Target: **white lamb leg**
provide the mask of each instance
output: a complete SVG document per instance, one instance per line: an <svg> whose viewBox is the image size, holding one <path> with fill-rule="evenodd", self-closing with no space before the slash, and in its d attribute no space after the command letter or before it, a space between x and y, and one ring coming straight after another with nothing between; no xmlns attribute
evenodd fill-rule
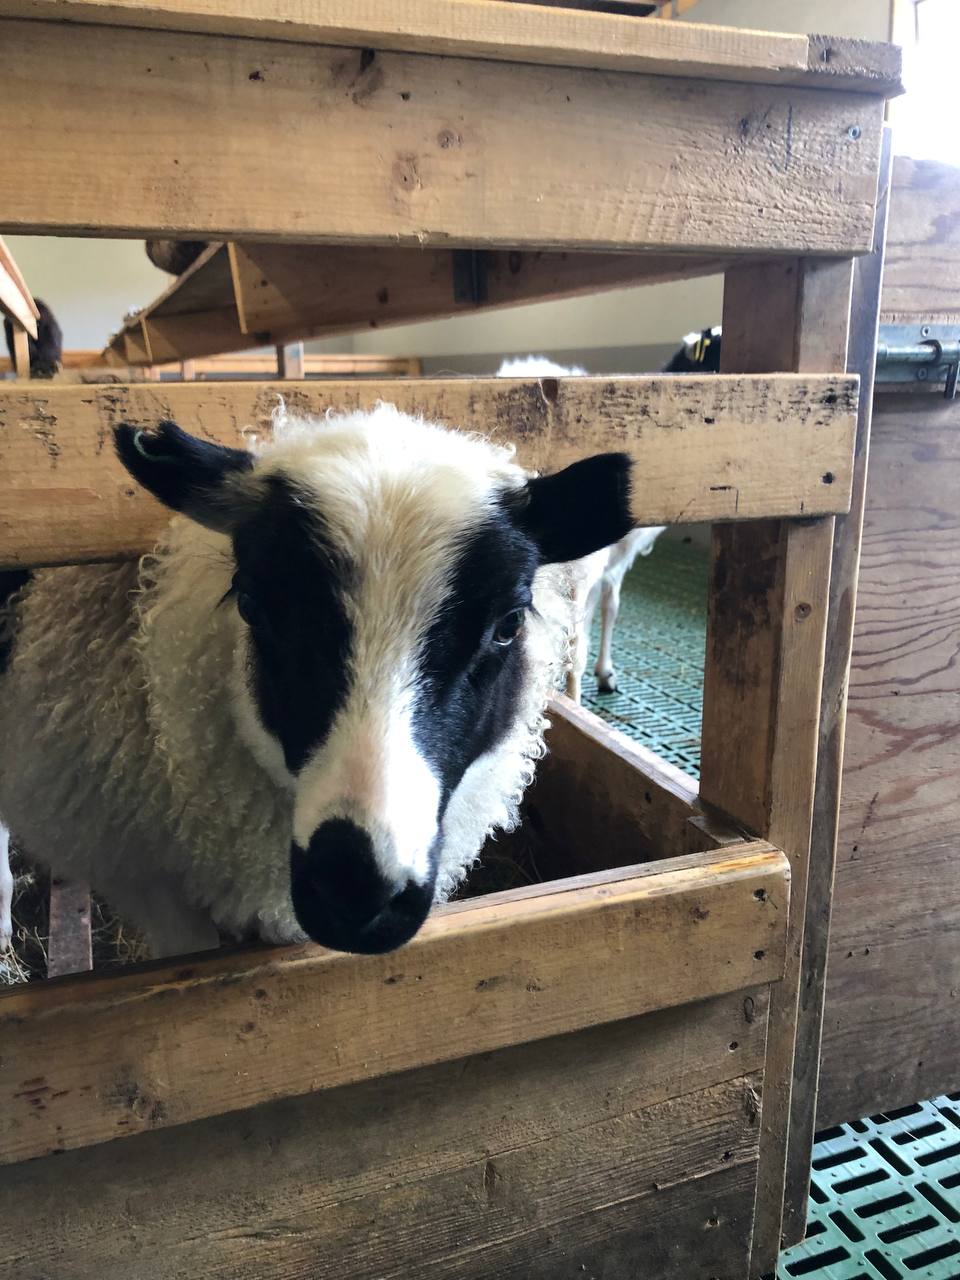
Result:
<svg viewBox="0 0 960 1280"><path fill-rule="evenodd" d="M601 630L599 654L595 668L598 690L602 693L616 693L617 684L612 655L613 635L619 610L622 575L609 574L604 577L601 593Z"/></svg>
<svg viewBox="0 0 960 1280"><path fill-rule="evenodd" d="M600 592L600 579L595 579L586 584L585 601L582 605L577 603L577 621L575 634L572 643L572 662L566 678L566 693L574 702L581 703L582 679L588 661L590 637L593 619Z"/></svg>
<svg viewBox="0 0 960 1280"><path fill-rule="evenodd" d="M7 951L11 947L12 937L12 901L14 884L9 862L9 834L6 828L0 823L0 953Z"/></svg>
<svg viewBox="0 0 960 1280"><path fill-rule="evenodd" d="M143 933L152 958L158 959L218 948L220 941L219 934L208 912L188 906L165 880L145 880L133 887L126 884L115 886L103 885L103 895L118 914Z"/></svg>

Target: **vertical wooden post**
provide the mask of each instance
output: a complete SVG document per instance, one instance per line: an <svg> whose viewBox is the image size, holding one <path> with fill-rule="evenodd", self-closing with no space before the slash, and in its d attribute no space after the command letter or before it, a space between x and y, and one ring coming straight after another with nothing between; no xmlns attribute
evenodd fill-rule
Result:
<svg viewBox="0 0 960 1280"><path fill-rule="evenodd" d="M18 379L28 379L30 375L29 346L29 339L27 331L14 319L12 325L14 344L14 357L13 361L15 373Z"/></svg>
<svg viewBox="0 0 960 1280"><path fill-rule="evenodd" d="M773 1269L780 1249L802 948L834 523L832 518L721 526L714 530L705 676L701 797L782 848L792 863L792 904L785 979L773 988L760 1137L760 1166L751 1276ZM747 265L730 270L725 278L723 362L727 372L838 371L845 370L852 276L851 262L806 260Z"/></svg>
<svg viewBox="0 0 960 1280"><path fill-rule="evenodd" d="M297 379L301 380L305 378L304 346L302 342L277 346L278 376L284 379Z"/></svg>
<svg viewBox="0 0 960 1280"><path fill-rule="evenodd" d="M91 905L89 886L80 882L55 879L51 884L49 903L49 932L47 954L47 976L51 978L92 970Z"/></svg>
<svg viewBox="0 0 960 1280"><path fill-rule="evenodd" d="M826 972L835 866L848 685L857 592L875 372L877 334L892 164L890 130L885 130L873 253L857 260L854 271L852 316L847 371L860 374L861 386L856 439L851 510L848 515L837 518L833 554L805 926L784 1213L784 1233L788 1239L801 1239L805 1226L809 1169L815 1129Z"/></svg>

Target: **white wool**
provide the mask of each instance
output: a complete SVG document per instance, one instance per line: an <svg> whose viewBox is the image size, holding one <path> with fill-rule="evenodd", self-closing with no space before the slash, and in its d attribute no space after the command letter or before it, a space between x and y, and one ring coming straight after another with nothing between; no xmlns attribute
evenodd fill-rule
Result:
<svg viewBox="0 0 960 1280"><path fill-rule="evenodd" d="M498 377L541 377L586 376L587 370L579 366L563 366L545 357L529 355L524 357L505 358L496 372Z"/></svg>
<svg viewBox="0 0 960 1280"><path fill-rule="evenodd" d="M225 931L279 941L302 939L290 904L288 857L294 817L294 792L277 745L263 733L239 690L246 633L232 606L218 607L235 568L228 538L179 517L172 520L163 543L139 565L82 566L40 572L20 596L13 661L0 680L0 816L30 855L60 874L83 878L139 921L149 920L151 894L201 909ZM372 412L299 420L278 409L273 438L256 444L257 466L238 486L257 489L264 475L281 469L317 495L326 521L367 573L375 595L378 561L390 553L376 512L389 510L393 539L407 531L411 554L408 587L434 570L430 539L449 538L466 511L474 516L499 493L525 480L510 451L403 414L386 404ZM516 823L519 802L543 750L544 706L562 665L572 620L564 569L540 569L534 582L535 613L524 632L528 674L516 719L498 746L471 766L447 807L436 897L441 901L455 888L490 832ZM397 601L362 596L357 610L388 618Z"/></svg>

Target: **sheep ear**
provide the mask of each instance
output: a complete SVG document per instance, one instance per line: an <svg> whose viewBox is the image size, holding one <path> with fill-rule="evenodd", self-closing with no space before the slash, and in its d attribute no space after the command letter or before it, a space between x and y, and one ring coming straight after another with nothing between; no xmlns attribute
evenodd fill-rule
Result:
<svg viewBox="0 0 960 1280"><path fill-rule="evenodd" d="M116 451L122 463L136 480L166 506L220 532L230 532L236 524L243 504L229 480L250 471L254 460L250 453L200 440L183 431L173 421L162 421L155 430L147 431L123 423L114 431Z"/></svg>
<svg viewBox="0 0 960 1280"><path fill-rule="evenodd" d="M616 542L635 526L631 511L631 458L623 453L606 453L582 460L555 474L530 480L521 494L516 523L538 546L541 564L560 563L575 560Z"/></svg>

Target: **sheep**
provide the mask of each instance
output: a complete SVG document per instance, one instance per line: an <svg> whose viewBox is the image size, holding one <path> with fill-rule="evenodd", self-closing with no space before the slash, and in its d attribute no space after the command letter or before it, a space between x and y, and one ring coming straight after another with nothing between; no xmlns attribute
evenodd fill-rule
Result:
<svg viewBox="0 0 960 1280"><path fill-rule="evenodd" d="M52 378L60 369L62 362L63 343L61 329L52 311L46 303L37 298L35 302L39 313L37 338L28 335L29 365L31 378ZM4 325L6 343L10 360L15 362L13 327L11 321L5 318Z"/></svg>
<svg viewBox="0 0 960 1280"><path fill-rule="evenodd" d="M612 655L613 634L618 614L623 579L638 557L649 555L665 526L633 528L617 542L592 554L572 569L571 585L576 621L572 646L573 651L566 678L566 694L577 702L581 701L583 674L587 663L591 628L598 601L601 609L601 633L599 655L594 671L600 693L615 693L617 684ZM528 356L504 359L497 371L497 377L533 377L586 376L586 370L578 366L563 366L543 357Z"/></svg>
<svg viewBox="0 0 960 1280"><path fill-rule="evenodd" d="M209 241L154 239L145 241L146 254L151 263L160 270L175 276L181 276L209 246Z"/></svg>
<svg viewBox="0 0 960 1280"><path fill-rule="evenodd" d="M446 899L475 860L488 832L511 827L543 746L545 703L562 667L572 620L564 566L623 537L630 525L630 458L603 453L541 478L520 468L510 450L380 405L371 411L298 420L280 407L271 437L237 450L198 440L170 421L148 431L120 425L115 432L118 456L135 480L175 513L160 546L141 562L41 570L10 597L1 623L13 646L0 686L0 817L26 852L59 875L85 880L145 935L154 956L215 947L220 933L284 943L309 938L336 950L370 953L392 950L415 936L433 904Z"/></svg>
<svg viewBox="0 0 960 1280"><path fill-rule="evenodd" d="M722 338L722 327L718 325L686 334L682 340L682 344L663 368L663 372L672 373L720 373Z"/></svg>

